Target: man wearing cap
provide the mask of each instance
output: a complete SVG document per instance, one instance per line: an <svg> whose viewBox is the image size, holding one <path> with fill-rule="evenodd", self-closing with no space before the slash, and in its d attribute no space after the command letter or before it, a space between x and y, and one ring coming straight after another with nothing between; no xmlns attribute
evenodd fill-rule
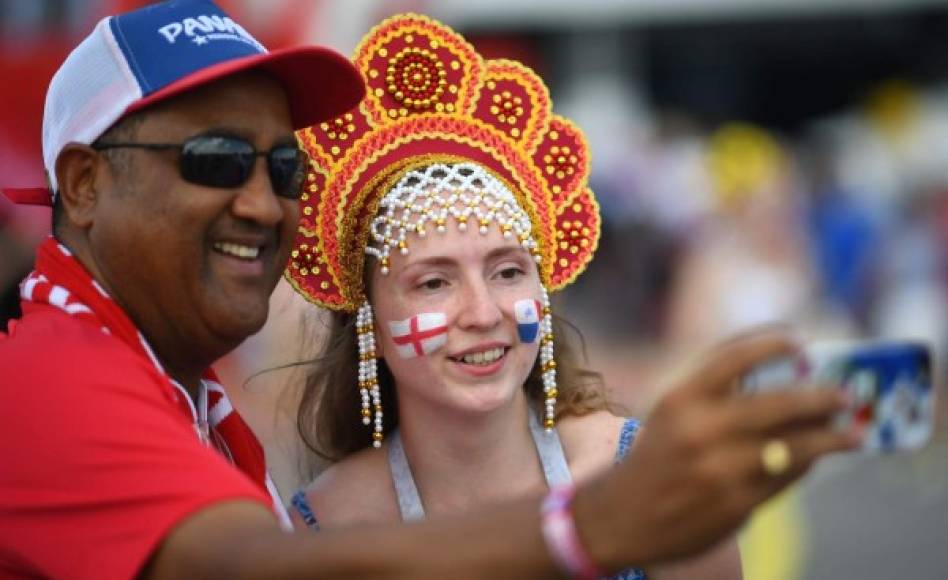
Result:
<svg viewBox="0 0 948 580"><path fill-rule="evenodd" d="M54 233L38 250L34 270L21 285L24 318L11 322L0 346L0 576L75 578L306 577L545 577L565 571L582 576L667 560L696 552L732 532L752 507L800 475L820 453L852 445L843 435L810 429L806 439L779 438L793 421L827 419L839 403L824 393L799 394L726 406L721 395L736 375L757 361L789 349L780 335L735 342L657 408L630 457L613 473L567 496L558 492L541 513L536 498L473 517L408 526L296 535L281 532L282 504L271 495L261 447L229 403L209 366L264 324L270 294L284 268L295 229L305 161L295 144L293 130L326 120L355 106L364 91L357 71L338 53L315 47L269 52L209 0L179 0L104 19L67 59L51 81L44 114L43 151L50 189L7 191L18 202L54 204ZM762 415L755 424L786 452L786 461L762 475L755 446L747 466L736 469L738 444L729 439L753 412Z"/></svg>

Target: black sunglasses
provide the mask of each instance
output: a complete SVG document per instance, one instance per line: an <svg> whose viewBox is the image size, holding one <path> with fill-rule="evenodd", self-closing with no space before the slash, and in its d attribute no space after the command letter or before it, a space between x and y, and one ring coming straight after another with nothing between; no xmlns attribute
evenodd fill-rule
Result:
<svg viewBox="0 0 948 580"><path fill-rule="evenodd" d="M144 143L96 143L91 146L97 150L125 148L135 148L153 150L180 149L179 168L182 179L201 186L221 188L235 188L241 186L250 178L257 157L266 156L270 180L275 194L284 198L297 199L301 197L306 171L306 156L297 146L286 144L278 145L266 152L258 152L251 143L243 139L229 136L199 135L178 144Z"/></svg>

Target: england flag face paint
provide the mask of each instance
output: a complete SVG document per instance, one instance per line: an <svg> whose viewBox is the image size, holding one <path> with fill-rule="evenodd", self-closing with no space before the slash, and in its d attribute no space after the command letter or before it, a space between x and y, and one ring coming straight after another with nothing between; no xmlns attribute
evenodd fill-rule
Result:
<svg viewBox="0 0 948 580"><path fill-rule="evenodd" d="M539 333L539 326L541 307L539 301L532 299L525 299L514 302L514 310L520 341L524 343L532 343L536 341Z"/></svg>
<svg viewBox="0 0 948 580"><path fill-rule="evenodd" d="M447 335L446 314L440 313L421 313L406 320L389 322L389 328L398 354L403 358L412 358L431 354L440 348L446 343Z"/></svg>

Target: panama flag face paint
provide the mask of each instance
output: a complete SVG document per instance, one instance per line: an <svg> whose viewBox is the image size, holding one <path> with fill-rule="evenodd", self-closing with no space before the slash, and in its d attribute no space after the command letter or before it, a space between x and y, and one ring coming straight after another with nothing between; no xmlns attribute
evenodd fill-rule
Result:
<svg viewBox="0 0 948 580"><path fill-rule="evenodd" d="M388 322L390 331L398 353L402 358L412 358L431 354L444 345L447 339L447 332L446 315L442 313L421 313L406 320Z"/></svg>
<svg viewBox="0 0 948 580"><path fill-rule="evenodd" d="M514 302L514 310L520 341L524 343L532 343L536 341L539 333L539 327L541 307L539 301L532 299L525 299Z"/></svg>

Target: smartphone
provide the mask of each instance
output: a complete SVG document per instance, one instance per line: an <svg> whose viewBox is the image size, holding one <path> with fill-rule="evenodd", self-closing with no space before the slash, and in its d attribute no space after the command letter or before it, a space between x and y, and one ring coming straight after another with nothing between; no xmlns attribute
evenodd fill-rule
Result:
<svg viewBox="0 0 948 580"><path fill-rule="evenodd" d="M925 343L910 341L842 341L807 343L796 357L775 359L758 366L742 378L742 391L750 393L790 388L803 384L832 386L850 392L852 404L838 416L837 423L840 428L848 428L854 424L860 426L864 434L863 450L869 452L887 452L919 449L929 442L932 435L935 405L932 383L932 351Z"/></svg>

